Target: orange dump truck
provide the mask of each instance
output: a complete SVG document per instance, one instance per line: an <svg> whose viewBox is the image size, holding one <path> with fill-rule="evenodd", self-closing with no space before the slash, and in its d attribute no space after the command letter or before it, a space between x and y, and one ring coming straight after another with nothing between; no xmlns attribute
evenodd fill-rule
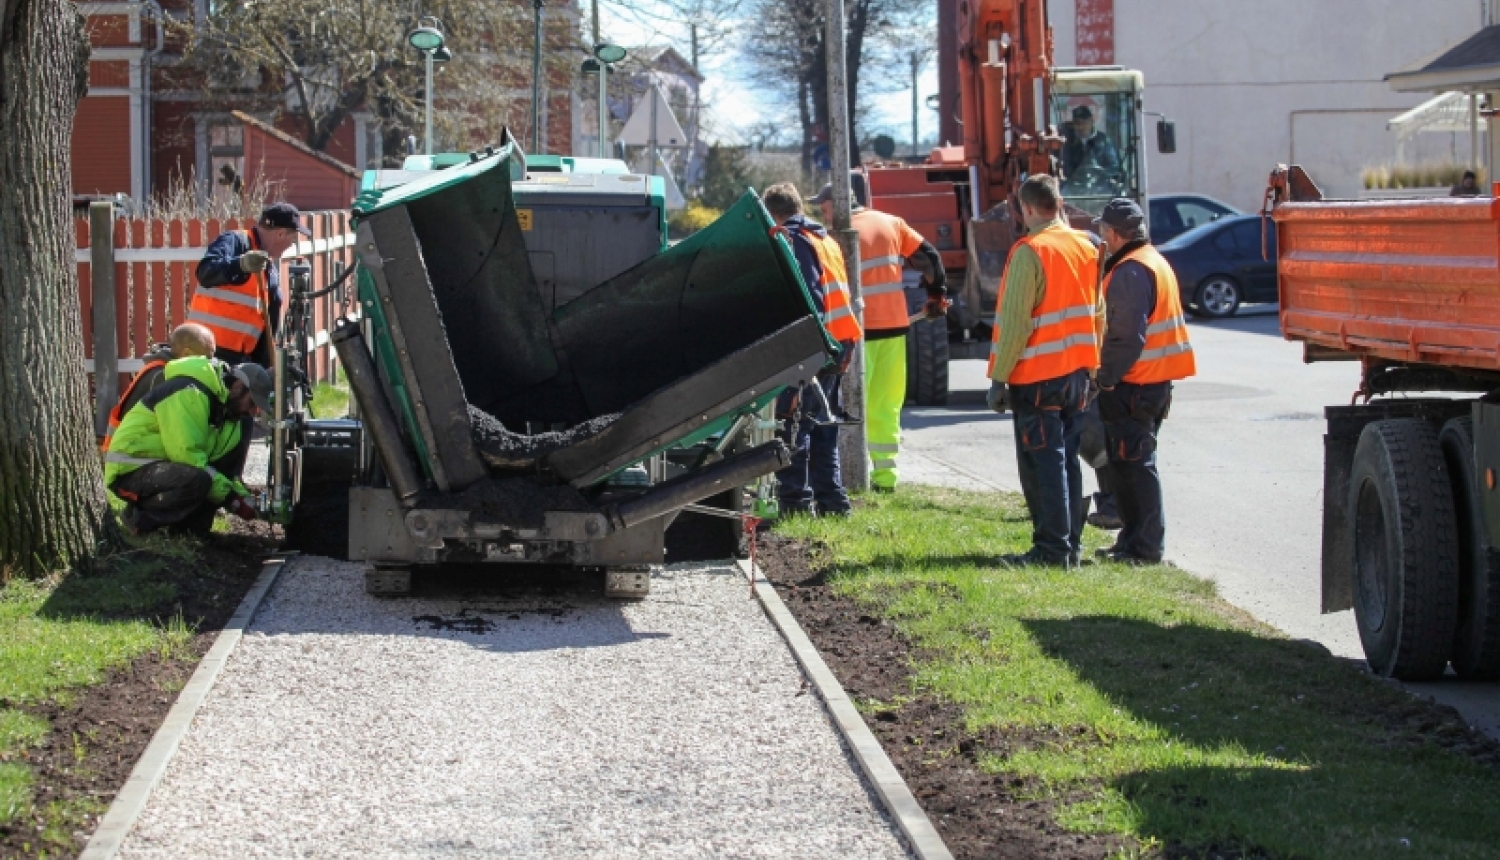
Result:
<svg viewBox="0 0 1500 860"><path fill-rule="evenodd" d="M1409 681L1441 676L1450 664L1462 678L1500 678L1500 338L1500 201L1490 197L1359 201L1327 201L1303 171L1295 166L1274 171L1267 197L1276 231L1282 331L1287 339L1303 342L1306 361L1359 361L1363 372L1351 404L1326 407L1322 589L1323 612L1353 608L1365 653L1374 671Z"/></svg>

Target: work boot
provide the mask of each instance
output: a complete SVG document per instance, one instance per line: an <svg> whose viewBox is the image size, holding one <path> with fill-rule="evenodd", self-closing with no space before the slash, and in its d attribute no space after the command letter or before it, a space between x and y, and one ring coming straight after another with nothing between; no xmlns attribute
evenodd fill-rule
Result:
<svg viewBox="0 0 1500 860"><path fill-rule="evenodd" d="M1123 528L1123 523L1118 514L1113 495L1100 492L1093 494L1092 498L1094 510L1086 518L1087 523L1096 528L1107 530L1117 530Z"/></svg>
<svg viewBox="0 0 1500 860"><path fill-rule="evenodd" d="M1153 559L1140 556L1123 549L1112 547L1108 549L1102 549L1096 552L1096 558L1106 562L1122 564L1134 567L1154 566L1162 563L1161 559Z"/></svg>
<svg viewBox="0 0 1500 860"><path fill-rule="evenodd" d="M1062 557L1057 557L1044 553L1034 547L1025 553L1003 555L999 557L998 562L1000 566L1009 568L1028 567L1060 567L1065 569L1076 567L1078 563L1074 554Z"/></svg>

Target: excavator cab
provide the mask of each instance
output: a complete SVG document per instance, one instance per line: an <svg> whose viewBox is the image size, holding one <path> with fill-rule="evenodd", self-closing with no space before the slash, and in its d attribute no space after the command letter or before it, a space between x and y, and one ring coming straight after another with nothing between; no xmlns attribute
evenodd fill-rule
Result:
<svg viewBox="0 0 1500 860"><path fill-rule="evenodd" d="M1059 156L1062 195L1069 204L1096 217L1111 198L1128 197L1146 208L1144 174L1145 156L1141 132L1142 72L1111 67L1059 68L1052 85L1050 113L1052 122L1066 139Z"/></svg>

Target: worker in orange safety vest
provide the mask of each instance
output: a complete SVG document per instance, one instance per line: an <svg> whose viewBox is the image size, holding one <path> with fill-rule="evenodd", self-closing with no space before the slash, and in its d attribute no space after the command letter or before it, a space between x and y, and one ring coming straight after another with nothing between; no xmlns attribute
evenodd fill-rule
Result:
<svg viewBox="0 0 1500 860"><path fill-rule="evenodd" d="M1104 425L1111 478L1122 526L1114 546L1100 553L1112 560L1130 563L1155 563L1161 560L1166 546L1162 488L1156 460L1158 432L1170 409L1173 382L1196 374L1196 365L1184 318L1178 282L1168 261L1150 244L1140 205L1122 197L1107 204L1096 223L1109 254L1104 266L1103 297L1108 311L1097 379L1099 413Z"/></svg>
<svg viewBox="0 0 1500 860"><path fill-rule="evenodd" d="M850 175L854 198L851 225L859 234L860 264L860 287L865 335L865 420L867 444L872 463L871 484L876 491L893 492L900 478L897 467L901 435L900 419L907 388L907 337L911 315L902 268L908 264L921 273L925 296L921 306L923 315L932 320L946 315L946 274L938 251L901 218L870 208L865 174L855 171ZM828 183L812 201L820 204L826 222L832 223L832 186Z"/></svg>
<svg viewBox="0 0 1500 860"><path fill-rule="evenodd" d="M843 413L841 389L843 376L862 333L851 299L845 262L841 249L822 226L804 217L802 198L793 183L779 183L766 188L762 201L770 215L787 236L799 269L829 334L841 344L839 366L821 369L814 380L797 391L787 391L778 401L778 417L791 421L791 464L776 473L779 509L783 515L800 514L828 516L846 516L852 507L843 484L838 451L838 424L833 422Z"/></svg>
<svg viewBox="0 0 1500 860"><path fill-rule="evenodd" d="M187 320L209 327L217 341L216 357L231 365L250 360L264 367L272 367L272 343L279 327L282 298L280 287L280 258L296 244L298 235L311 235L311 231L302 225L298 209L290 203L279 202L266 207L252 229L228 231L214 239L196 268L198 284L191 301Z"/></svg>
<svg viewBox="0 0 1500 860"><path fill-rule="evenodd" d="M1099 251L1088 233L1071 228L1062 217L1062 197L1055 177L1034 174L1021 184L1018 196L1028 234L1013 247L1004 272L996 313L989 373L992 382L987 401L996 412L1012 411L1019 477L1033 524L1032 547L1026 553L1003 556L1001 562L1012 565L1050 565L1070 567L1080 563L1085 508L1078 451L1082 417L1088 406L1092 374L1099 367L1099 341L1103 320L1098 291Z"/></svg>

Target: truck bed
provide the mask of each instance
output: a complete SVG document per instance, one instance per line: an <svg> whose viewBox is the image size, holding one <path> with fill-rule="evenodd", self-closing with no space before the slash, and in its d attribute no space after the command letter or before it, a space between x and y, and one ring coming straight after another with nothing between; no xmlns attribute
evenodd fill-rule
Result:
<svg viewBox="0 0 1500 860"><path fill-rule="evenodd" d="M1287 339L1308 343L1308 359L1353 357L1489 370L1500 369L1500 204L1489 198L1436 198L1386 201L1285 202L1275 209L1282 332Z"/></svg>

